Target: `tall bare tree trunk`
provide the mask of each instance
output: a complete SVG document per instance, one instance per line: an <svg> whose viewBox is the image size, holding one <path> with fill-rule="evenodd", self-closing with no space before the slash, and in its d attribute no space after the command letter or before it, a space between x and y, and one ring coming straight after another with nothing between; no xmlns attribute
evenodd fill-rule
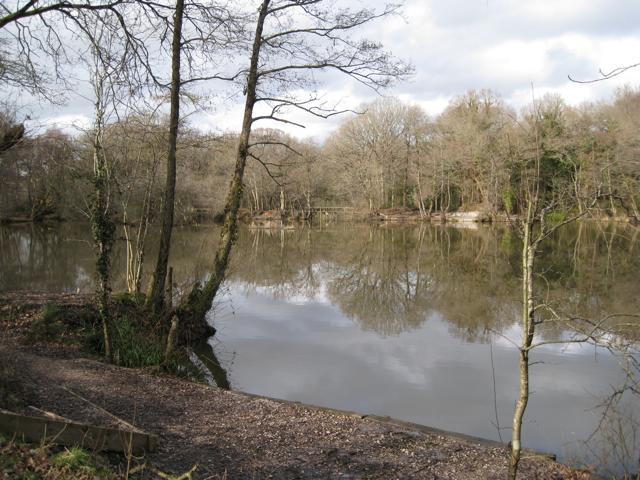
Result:
<svg viewBox="0 0 640 480"><path fill-rule="evenodd" d="M105 92L109 87L104 85L107 77L106 68L101 71L100 63L96 61L94 91L96 96L95 105L95 115L93 138L93 173L92 182L94 189L93 200L91 204L91 222L96 252L96 271L99 282L97 296L100 315L103 323L103 330L105 346L105 355L108 361L111 361L112 354L109 325L110 321L108 298L110 290L110 256L115 240L115 225L110 207L109 182L109 170L103 142L106 106L109 101Z"/></svg>
<svg viewBox="0 0 640 480"><path fill-rule="evenodd" d="M516 479L522 449L521 438L523 418L529 400L529 352L533 344L536 326L535 317L536 308L533 289L535 256L540 242L543 237L539 236L533 239L533 229L536 216L537 199L532 202L528 202L524 220L523 231L522 272L522 318L523 340L520 349L519 369L520 377L520 391L514 414L512 437L510 448L508 480Z"/></svg>
<svg viewBox="0 0 640 480"><path fill-rule="evenodd" d="M176 152L179 121L180 91L180 64L182 25L184 9L184 0L177 0L174 16L174 27L172 45L172 79L170 96L169 139L169 144L167 160L167 173L165 191L165 196L161 213L162 223L159 252L155 269L150 280L147 299L147 308L156 313L163 308L163 294L167 271L174 214L174 205L176 181Z"/></svg>
<svg viewBox="0 0 640 480"><path fill-rule="evenodd" d="M425 209L423 199L423 194L421 184L420 168L418 168L417 175L418 198L418 205L420 213L421 218L424 219L426 215L425 213Z"/></svg>
<svg viewBox="0 0 640 480"><path fill-rule="evenodd" d="M401 206L406 207L407 205L407 188L408 182L409 160L409 150L410 146L408 145L407 144L407 149L405 161L405 166L403 182L403 194L402 199L403 205Z"/></svg>
<svg viewBox="0 0 640 480"><path fill-rule="evenodd" d="M270 0L264 0L260 8L256 29L247 84L245 106L242 130L239 137L235 168L224 213L225 218L217 251L215 256L213 270L209 279L201 291L193 298L187 306L195 323L204 323L206 313L210 308L219 288L225 277L227 269L232 246L237 237L237 219L243 193L243 178L249 147L249 141L253 120L253 110L256 99L256 90L258 82L258 66L264 22L267 15Z"/></svg>

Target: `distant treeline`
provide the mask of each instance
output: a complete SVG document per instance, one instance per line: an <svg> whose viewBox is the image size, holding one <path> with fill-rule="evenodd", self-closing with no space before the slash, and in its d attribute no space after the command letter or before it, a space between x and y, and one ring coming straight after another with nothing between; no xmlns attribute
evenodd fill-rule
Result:
<svg viewBox="0 0 640 480"><path fill-rule="evenodd" d="M540 158L539 188L551 195L563 192L574 199L573 208L582 208L595 187L605 187L610 194L601 205L609 215L640 218L637 205L640 200L640 88L625 87L617 90L610 101L569 106L559 94L547 94L534 105L516 111L491 90L471 91L455 96L443 112L433 119L421 108L394 98L382 98L360 107L361 114L348 117L323 144L314 139L299 140L278 130L256 129L252 135L251 161L245 174L243 207L251 211L276 210L303 210L319 206L352 206L366 212L399 205L419 209L425 215L468 208L481 209L490 215L502 212L518 213L525 172ZM20 129L16 120L6 113L0 117L0 137L10 141L0 154L0 219L21 218L40 220L49 217L71 219L88 218L92 186L89 181L93 166L91 132L74 136L52 129L43 134L14 137ZM138 115L110 124L104 134L104 149L109 160L109 176L116 188L110 200L120 222L133 223L146 214L153 218L163 201L163 180L168 144L166 118L158 114ZM181 223L219 214L224 207L234 163L237 134L204 133L183 122L179 137L176 217Z"/></svg>

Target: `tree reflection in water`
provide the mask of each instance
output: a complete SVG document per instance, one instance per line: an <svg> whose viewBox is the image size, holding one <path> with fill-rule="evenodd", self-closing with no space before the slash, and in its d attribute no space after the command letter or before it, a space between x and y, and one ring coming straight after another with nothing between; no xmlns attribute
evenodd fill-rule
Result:
<svg viewBox="0 0 640 480"><path fill-rule="evenodd" d="M228 279L246 294L259 291L276 299L298 302L323 301L339 307L343 314L362 328L382 336L394 336L418 328L436 311L448 324L452 335L465 341L487 343L495 333L502 333L519 319L519 241L504 224L489 226L475 224L431 225L334 223L320 226L301 224L275 229L241 228ZM537 293L575 314L603 315L609 312L639 311L640 257L637 253L639 230L632 225L580 222L562 229L545 245L538 266ZM94 278L90 228L85 224L66 224L50 226L29 225L0 226L0 286L1 290L92 291ZM175 280L186 293L195 282L206 278L218 235L218 227L178 227L171 259ZM124 243L116 244L113 265L115 290L126 288ZM558 338L563 332L547 331L546 338Z"/></svg>
<svg viewBox="0 0 640 480"><path fill-rule="evenodd" d="M299 225L285 229L241 229L227 285L232 303L217 305L212 313L220 326L218 338L234 353L232 383L254 393L395 417L488 438L498 437L490 422L494 419L492 375L489 349L481 344L494 342L498 408L504 425L513 410L511 367L517 364L513 346L500 335L520 335L513 327L520 318L520 284L518 268L521 245L506 225L431 225L334 223L320 226ZM640 260L637 229L631 225L582 222L562 229L545 246L537 266L536 293L572 312L601 318L606 312L640 312ZM0 226L0 285L4 290L37 289L68 292L93 289L93 257L88 226L65 224L45 230L38 226ZM561 454L562 436L554 430L561 423L586 437L592 420L584 411L591 399L585 390L594 374L594 384L608 384L617 369L601 355L595 364L593 351L541 349L540 355L549 365L537 364L533 380L538 395L530 416L546 426L540 429L529 423L527 437L534 448L547 449L549 438L554 438L554 452ZM171 259L175 279L185 292L196 281L206 277L219 234L217 226L176 228ZM125 288L124 244L118 243L114 257L114 288ZM566 335L560 328L543 332L551 340ZM229 353L215 351L225 367ZM224 317L239 306L238 317Z"/></svg>
<svg viewBox="0 0 640 480"><path fill-rule="evenodd" d="M241 233L231 278L245 294L259 291L279 300L314 301L321 298L339 307L344 314L366 331L372 331L382 336L391 336L420 327L436 311L449 323L451 334L468 342L488 342L494 333L502 333L518 320L520 307L519 274L520 242L505 225L363 225L335 224L331 229L317 230L304 226L291 230L243 229ZM639 261L635 249L638 231L631 226L599 225L583 222L564 228L546 245L539 264L537 293L578 313L599 313L639 305L637 296ZM547 331L546 338L558 338L563 332Z"/></svg>

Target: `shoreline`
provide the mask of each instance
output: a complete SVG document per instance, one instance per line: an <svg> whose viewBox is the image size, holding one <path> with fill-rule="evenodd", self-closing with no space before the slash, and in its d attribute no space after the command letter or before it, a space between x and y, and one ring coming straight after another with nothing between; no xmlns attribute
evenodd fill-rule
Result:
<svg viewBox="0 0 640 480"><path fill-rule="evenodd" d="M228 390L231 392L254 399L262 399L279 403L295 405L304 408L357 419L370 421L382 424L410 430L430 435L436 435L441 437L470 443L480 445L491 448L498 448L507 449L509 445L502 442L451 431L440 429L393 418L385 415L365 414L352 411L347 411L309 404L288 400L254 394L237 390ZM523 448L523 453L528 455L547 459L553 461L557 460L555 454L535 450L527 448Z"/></svg>
<svg viewBox="0 0 640 480"><path fill-rule="evenodd" d="M480 210L460 210L453 212L433 212L423 217L419 210L406 207L397 207L382 209L373 212L369 211L359 211L355 209L344 207L345 212L339 213L334 212L327 215L327 220L333 222L358 222L383 224L387 223L432 224L507 224L519 221L520 216L503 212L491 213ZM321 216L308 217L304 210L285 211L271 210L252 212L241 209L238 222L250 228L275 229L283 227L270 226L273 221L290 225L312 221L323 221ZM0 218L0 225L41 224L53 225L58 223L77 222L87 222L81 219L45 218L36 220L22 217ZM596 217L583 217L579 220L588 221L626 223L637 223L634 216L617 216L605 217L601 214ZM222 223L219 214L200 217L192 222L182 223L176 223L174 227L185 226L195 226Z"/></svg>
<svg viewBox="0 0 640 480"><path fill-rule="evenodd" d="M27 343L22 332L40 313L45 301L55 299L81 301L81 296L14 292L0 294L1 359L19 374L21 398L26 400L15 413L34 414L29 405L77 422L113 427L113 420L89 405L93 404L159 439L159 452L143 457L162 471L181 474L201 463L193 478L248 479L276 478L285 479L322 478L397 478L474 480L480 478L494 480L506 478L507 452L504 444L389 418L338 410L235 391L229 391L141 369L125 369L89 358L77 348L62 344ZM537 478L574 479L598 477L578 473L561 464L540 457L523 461L518 478L524 480ZM117 456L113 468L122 470L127 460Z"/></svg>

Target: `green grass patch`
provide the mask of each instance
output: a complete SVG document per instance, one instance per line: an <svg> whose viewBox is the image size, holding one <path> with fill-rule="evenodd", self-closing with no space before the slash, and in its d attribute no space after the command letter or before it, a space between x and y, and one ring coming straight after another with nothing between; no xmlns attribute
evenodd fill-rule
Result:
<svg viewBox="0 0 640 480"><path fill-rule="evenodd" d="M29 329L29 337L33 340L42 340L53 341L58 339L64 330L64 326L60 319L60 311L55 306L53 302L47 302L44 308L41 317L34 320Z"/></svg>
<svg viewBox="0 0 640 480"><path fill-rule="evenodd" d="M163 366L167 340L164 330L157 320L150 320L142 323L139 318L131 318L127 316L120 316L111 321L109 328L114 364L130 368L146 368L150 367L173 374L181 378L193 378L197 376L198 371L191 363L184 348L176 348L166 365ZM104 330L101 322L86 323L78 332L82 339L86 349L95 354L100 355L105 355Z"/></svg>
<svg viewBox="0 0 640 480"><path fill-rule="evenodd" d="M191 377L190 366L186 353L182 353L181 349L177 349L164 368L162 367L166 346L166 338L158 333L158 329L144 329L136 326L126 317L120 317L112 324L111 333L114 356L114 363L131 368L155 367L181 377Z"/></svg>
<svg viewBox="0 0 640 480"><path fill-rule="evenodd" d="M190 362L185 348L175 348L166 365L163 365L167 342L168 328L159 318L148 314L144 309L144 297L136 294L122 293L113 296L109 303L109 330L113 363L128 368L146 368L150 367L176 375L182 378L197 378L198 371ZM61 342L71 345L79 346L89 353L101 357L105 355L104 329L97 305L91 302L82 305L56 304L49 302L45 306L40 316L33 321L26 336L32 341Z"/></svg>
<svg viewBox="0 0 640 480"><path fill-rule="evenodd" d="M53 445L45 447L29 444L20 444L0 434L0 473L4 473L5 478L20 480L36 480L45 478L49 480L65 480L71 478L83 480L115 480L120 477L115 473L108 470L108 462L88 451L78 447L70 447L62 449Z"/></svg>
<svg viewBox="0 0 640 480"><path fill-rule="evenodd" d="M91 460L91 456L89 452L77 446L66 447L63 451L53 455L52 460L54 464L60 467L68 467L73 470L78 470L89 465Z"/></svg>
<svg viewBox="0 0 640 480"><path fill-rule="evenodd" d="M550 221L555 221L559 222L564 220L568 217L565 213L557 212L553 212L545 215L545 220Z"/></svg>

